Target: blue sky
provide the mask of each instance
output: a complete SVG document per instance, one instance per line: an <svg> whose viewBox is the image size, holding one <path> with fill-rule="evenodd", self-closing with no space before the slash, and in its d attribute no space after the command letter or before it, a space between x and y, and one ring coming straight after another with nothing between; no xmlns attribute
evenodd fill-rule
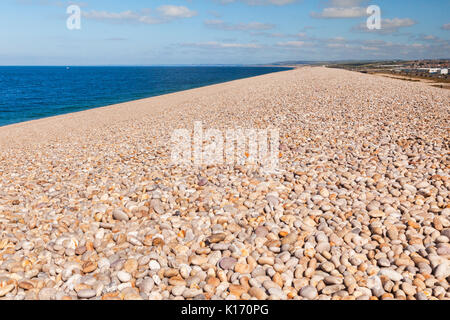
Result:
<svg viewBox="0 0 450 320"><path fill-rule="evenodd" d="M187 64L241 64L264 63L293 60L384 59L449 58L450 46L450 1L446 0L273 0L94 0L75 1L54 0L1 0L0 5L0 65L158 65ZM81 30L68 30L66 26L67 15L66 10L70 4L77 4L81 9ZM367 30L366 23L368 16L365 9L370 5L378 5L381 9L381 30Z"/></svg>

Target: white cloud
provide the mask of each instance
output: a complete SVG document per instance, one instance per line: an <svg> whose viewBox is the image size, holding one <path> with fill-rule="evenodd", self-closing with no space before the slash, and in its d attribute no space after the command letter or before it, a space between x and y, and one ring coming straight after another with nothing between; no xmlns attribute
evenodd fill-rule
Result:
<svg viewBox="0 0 450 320"><path fill-rule="evenodd" d="M415 25L416 23L415 21L409 18L403 18L405 19L398 18L394 18L392 19L382 19L382 28L385 29L389 30L396 29L404 27L409 27Z"/></svg>
<svg viewBox="0 0 450 320"><path fill-rule="evenodd" d="M228 43L213 41L208 42L188 43L184 43L180 45L186 47L197 47L204 48L221 49L237 48L252 49L258 49L263 47L259 44L253 43Z"/></svg>
<svg viewBox="0 0 450 320"><path fill-rule="evenodd" d="M367 1L364 0L331 0L330 3L331 6L336 7L354 7L359 6L363 3Z"/></svg>
<svg viewBox="0 0 450 320"><path fill-rule="evenodd" d="M356 18L362 17L367 15L366 10L365 8L359 7L352 7L348 8L340 7L331 7L329 8L324 8L322 12L318 13L315 12L311 13L311 17L316 18Z"/></svg>
<svg viewBox="0 0 450 320"><path fill-rule="evenodd" d="M198 13L195 11L191 10L184 6L166 5L162 5L164 6L160 6L157 10L162 14L160 15L171 18L190 18L196 15Z"/></svg>
<svg viewBox="0 0 450 320"><path fill-rule="evenodd" d="M177 19L190 18L196 15L196 12L189 9L187 7L179 6L164 5L157 8L158 15L150 15L150 9L145 9L140 12L137 12L129 10L121 12L95 11L97 10L86 11L82 11L83 18L109 22L122 23L136 23L152 25L153 24L159 24L171 21Z"/></svg>
<svg viewBox="0 0 450 320"><path fill-rule="evenodd" d="M414 25L418 23L414 20L409 18L396 18L390 19L386 18L381 20L381 29L379 30L373 29L375 30L369 30L367 27L366 23L362 23L357 26L353 28L353 30L365 32L369 32L385 34L393 33L397 32L400 28L404 28L413 26Z"/></svg>
<svg viewBox="0 0 450 320"><path fill-rule="evenodd" d="M309 15L314 18L320 18L331 19L338 18L342 19L347 18L357 18L362 17L367 15L366 8L362 7L363 2L364 3L368 1L364 0L330 0L327 7L322 10L322 12L313 12Z"/></svg>
<svg viewBox="0 0 450 320"><path fill-rule="evenodd" d="M285 47L298 48L303 47L307 44L303 41L289 41L285 42L278 42L276 46Z"/></svg>
<svg viewBox="0 0 450 320"><path fill-rule="evenodd" d="M446 30L450 30L450 23L446 24L444 24L441 28L441 29Z"/></svg>
<svg viewBox="0 0 450 320"><path fill-rule="evenodd" d="M269 30L274 28L275 26L271 24L265 23L255 22L245 23L233 24L227 23L221 20L206 20L204 23L207 27L224 30L231 31L254 31Z"/></svg>
<svg viewBox="0 0 450 320"><path fill-rule="evenodd" d="M159 19L153 18L147 15L144 15L130 10L117 13L113 12L92 10L87 12L82 12L83 17L87 19L97 20L101 21L120 22L132 22L146 24L157 24L163 22Z"/></svg>
<svg viewBox="0 0 450 320"><path fill-rule="evenodd" d="M299 0L219 0L222 4L226 4L236 2L238 1L246 3L246 4L255 6L262 5L274 5L281 6L291 4L296 2Z"/></svg>
<svg viewBox="0 0 450 320"><path fill-rule="evenodd" d="M370 51L379 51L380 49L376 47L365 46L361 46L361 50Z"/></svg>

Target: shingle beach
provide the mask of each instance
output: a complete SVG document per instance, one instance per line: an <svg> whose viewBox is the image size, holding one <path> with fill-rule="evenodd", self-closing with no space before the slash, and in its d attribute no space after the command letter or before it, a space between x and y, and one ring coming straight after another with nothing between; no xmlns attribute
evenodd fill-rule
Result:
<svg viewBox="0 0 450 320"><path fill-rule="evenodd" d="M171 299L292 299L382 300L391 299L449 299L450 261L450 153L450 91L417 83L322 67L305 67L137 101L13 125L0 128L0 299L57 299L150 300ZM174 129L193 129L195 121L201 121L204 128L278 128L280 133L279 172L270 174L253 165L214 165L195 167L174 165L171 161L170 137Z"/></svg>

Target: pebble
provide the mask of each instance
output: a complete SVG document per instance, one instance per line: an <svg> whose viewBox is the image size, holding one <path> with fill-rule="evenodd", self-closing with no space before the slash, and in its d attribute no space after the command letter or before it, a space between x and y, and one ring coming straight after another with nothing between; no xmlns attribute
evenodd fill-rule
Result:
<svg viewBox="0 0 450 320"><path fill-rule="evenodd" d="M117 209L113 211L113 215L114 219L121 221L128 221L129 219L128 215L122 211Z"/></svg>
<svg viewBox="0 0 450 320"><path fill-rule="evenodd" d="M380 270L379 275L384 276L395 282L399 281L403 279L403 276L399 273L391 269L385 268L384 268Z"/></svg>
<svg viewBox="0 0 450 320"><path fill-rule="evenodd" d="M450 264L448 261L445 263L443 263L437 266L434 271L434 274L437 279L442 279L446 278L450 276Z"/></svg>
<svg viewBox="0 0 450 320"><path fill-rule="evenodd" d="M230 257L225 257L220 260L219 263L220 268L224 269L225 270L232 270L237 262L238 261L234 258Z"/></svg>
<svg viewBox="0 0 450 320"><path fill-rule="evenodd" d="M96 296L96 291L95 291L91 289L84 289L77 292L78 297L84 299L88 299Z"/></svg>
<svg viewBox="0 0 450 320"><path fill-rule="evenodd" d="M122 283L128 282L132 279L131 275L127 272L123 271L119 271L117 274L118 279L122 282L124 282Z"/></svg>
<svg viewBox="0 0 450 320"><path fill-rule="evenodd" d="M302 288L301 289L299 292L300 296L310 300L316 299L318 295L317 289L315 287L311 286L306 286Z"/></svg>
<svg viewBox="0 0 450 320"><path fill-rule="evenodd" d="M264 226L260 226L256 228L255 231L256 236L261 238L265 238L268 233L269 233L267 229L268 228L262 227Z"/></svg>
<svg viewBox="0 0 450 320"><path fill-rule="evenodd" d="M149 269L153 271L157 271L161 269L161 267L157 260L151 260L149 263Z"/></svg>

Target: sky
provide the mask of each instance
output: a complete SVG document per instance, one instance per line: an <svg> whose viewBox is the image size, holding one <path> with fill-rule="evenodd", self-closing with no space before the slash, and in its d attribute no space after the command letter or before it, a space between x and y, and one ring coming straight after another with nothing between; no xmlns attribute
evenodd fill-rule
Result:
<svg viewBox="0 0 450 320"><path fill-rule="evenodd" d="M81 1L49 0L1 0L0 5L0 65L153 65L228 64L259 64L293 60L314 61L373 59L379 60L398 59L450 58L450 0L444 0L270 0L85 0ZM367 8L371 5L377 5L381 11L381 29L368 30L367 25L368 15ZM72 16L66 12L69 5L77 5L80 9L80 29L68 29L67 20Z"/></svg>

